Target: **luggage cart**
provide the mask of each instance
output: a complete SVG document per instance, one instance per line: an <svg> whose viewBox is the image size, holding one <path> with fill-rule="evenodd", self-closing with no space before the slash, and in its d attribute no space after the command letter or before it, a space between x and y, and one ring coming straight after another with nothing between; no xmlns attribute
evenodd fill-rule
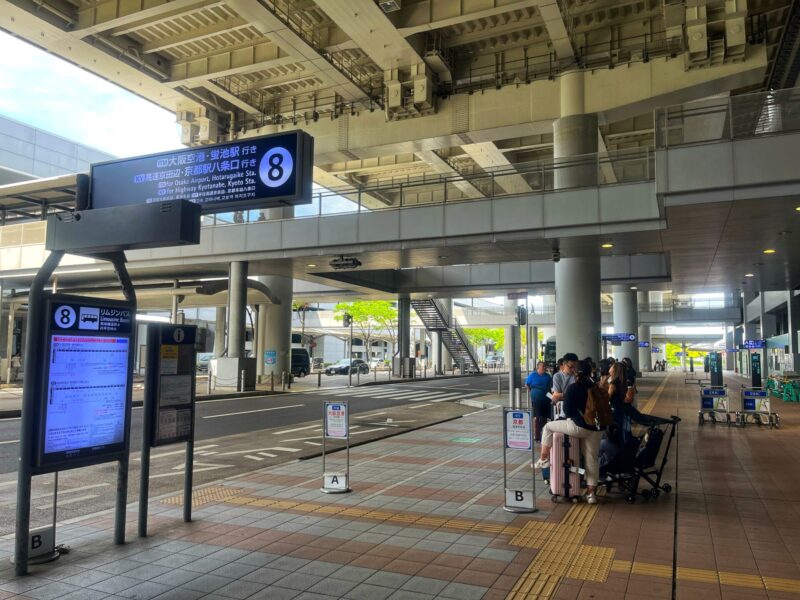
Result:
<svg viewBox="0 0 800 600"><path fill-rule="evenodd" d="M721 386L701 386L700 401L700 409L698 413L699 425L702 426L706 423L706 414L708 417L708 421L714 423L718 422L718 418L723 414L728 427L732 424L730 405L730 401L726 384Z"/></svg>
<svg viewBox="0 0 800 600"><path fill-rule="evenodd" d="M742 386L741 393L741 410L737 412L736 419L739 426L744 427L749 421L758 425L767 425L771 428L778 428L780 420L778 414L771 411L771 398L768 389L760 387L750 387Z"/></svg>

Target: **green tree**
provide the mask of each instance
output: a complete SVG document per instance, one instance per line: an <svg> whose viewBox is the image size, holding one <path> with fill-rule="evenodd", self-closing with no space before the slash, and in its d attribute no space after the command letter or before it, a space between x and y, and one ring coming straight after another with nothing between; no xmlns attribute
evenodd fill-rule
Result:
<svg viewBox="0 0 800 600"><path fill-rule="evenodd" d="M293 301L292 306L292 310L297 313L301 328L301 335L300 340L301 346L304 345L304 337L306 318L307 312L310 306L309 303L301 301Z"/></svg>
<svg viewBox="0 0 800 600"><path fill-rule="evenodd" d="M464 330L471 344L476 347L483 346L490 346L496 351L500 351L504 349L505 336L505 332L503 328L465 328Z"/></svg>
<svg viewBox="0 0 800 600"><path fill-rule="evenodd" d="M681 357L676 354L682 351L682 347L680 344L666 343L666 359L668 364L674 366L681 366ZM688 367L688 358L701 359L706 355L706 352L691 349L687 349L687 369ZM695 369L698 369L697 360L695 360ZM700 369L702 370L703 366L700 362Z"/></svg>
<svg viewBox="0 0 800 600"><path fill-rule="evenodd" d="M378 332L385 331L393 345L396 355L397 323L398 313L393 303L389 301L367 300L342 303L338 303L334 308L334 318L341 322L345 313L350 314L353 319L353 327L358 332L366 347L367 361L371 355L371 343Z"/></svg>

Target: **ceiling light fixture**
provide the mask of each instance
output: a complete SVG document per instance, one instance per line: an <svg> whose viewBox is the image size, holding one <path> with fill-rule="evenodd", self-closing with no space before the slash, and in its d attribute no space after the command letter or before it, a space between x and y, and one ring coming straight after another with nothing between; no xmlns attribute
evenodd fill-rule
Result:
<svg viewBox="0 0 800 600"><path fill-rule="evenodd" d="M611 243L603 243L601 246L601 248L608 249L612 248L615 246Z"/></svg>
<svg viewBox="0 0 800 600"><path fill-rule="evenodd" d="M308 266L306 267L313 268L317 266L315 263L310 263L306 265Z"/></svg>
<svg viewBox="0 0 800 600"><path fill-rule="evenodd" d="M772 254L776 253L776 250L774 249L769 248L762 251L765 254Z"/></svg>
<svg viewBox="0 0 800 600"><path fill-rule="evenodd" d="M747 273L746 272L745 277L754 277L754 274L752 273Z"/></svg>
<svg viewBox="0 0 800 600"><path fill-rule="evenodd" d="M638 289L637 286L630 286L630 290L636 290Z"/></svg>

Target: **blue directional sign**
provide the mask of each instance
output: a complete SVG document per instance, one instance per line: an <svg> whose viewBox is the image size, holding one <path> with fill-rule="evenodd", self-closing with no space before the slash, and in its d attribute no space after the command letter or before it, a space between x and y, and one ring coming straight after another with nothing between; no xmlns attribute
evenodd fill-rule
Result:
<svg viewBox="0 0 800 600"><path fill-rule="evenodd" d="M755 340L745 340L740 346L741 349L750 350L758 349L762 349L766 348L766 340L762 339Z"/></svg>
<svg viewBox="0 0 800 600"><path fill-rule="evenodd" d="M638 347L642 348L646 348L650 347L650 342L646 341L640 341L638 345Z"/></svg>
<svg viewBox="0 0 800 600"><path fill-rule="evenodd" d="M632 333L613 333L609 334L602 334L602 339L613 342L632 342L636 341L636 334Z"/></svg>
<svg viewBox="0 0 800 600"><path fill-rule="evenodd" d="M284 205L309 204L312 200L313 138L302 131L291 132L245 139L234 142L193 148L95 164L91 169L90 206L94 209L177 200L188 200L202 206L202 212L211 213L256 208L266 208Z"/></svg>

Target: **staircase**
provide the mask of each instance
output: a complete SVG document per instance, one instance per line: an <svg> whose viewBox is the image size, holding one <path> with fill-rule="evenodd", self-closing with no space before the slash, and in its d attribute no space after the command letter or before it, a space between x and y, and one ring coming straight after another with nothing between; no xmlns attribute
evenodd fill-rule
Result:
<svg viewBox="0 0 800 600"><path fill-rule="evenodd" d="M453 318L443 304L434 298L425 300L411 300L411 304L428 331L438 332L443 344L450 354L456 365L463 366L463 372L480 373L476 352L469 342L467 337L457 320Z"/></svg>

